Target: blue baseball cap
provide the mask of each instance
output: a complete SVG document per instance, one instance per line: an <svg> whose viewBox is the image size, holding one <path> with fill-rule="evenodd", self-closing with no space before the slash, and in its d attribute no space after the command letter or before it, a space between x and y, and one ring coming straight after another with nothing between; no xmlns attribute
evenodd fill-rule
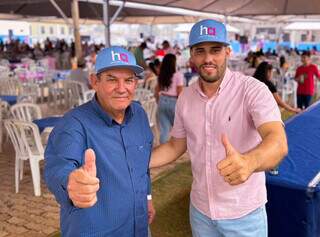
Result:
<svg viewBox="0 0 320 237"><path fill-rule="evenodd" d="M96 59L95 70L96 74L100 73L106 70L118 68L126 68L131 69L134 73L138 75L142 73L144 69L141 66L137 65L135 57L132 53L125 49L121 47L117 46L113 46L111 47L102 49L98 54Z"/></svg>
<svg viewBox="0 0 320 237"><path fill-rule="evenodd" d="M196 23L192 28L190 32L189 39L189 47L191 47L197 44L204 42L216 42L221 43L227 45L229 45L227 38L227 32L226 27L223 23L210 19L206 19Z"/></svg>

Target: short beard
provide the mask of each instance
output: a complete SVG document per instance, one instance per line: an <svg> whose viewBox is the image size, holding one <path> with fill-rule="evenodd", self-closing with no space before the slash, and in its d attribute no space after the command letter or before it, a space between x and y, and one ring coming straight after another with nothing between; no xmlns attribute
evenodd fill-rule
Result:
<svg viewBox="0 0 320 237"><path fill-rule="evenodd" d="M218 81L223 78L226 70L227 58L224 63L225 64L223 64L219 67L217 68L217 72L216 76L208 76L201 73L201 70L198 70L200 77L202 80L208 83L214 83ZM200 67L206 64L204 64L199 67L202 68Z"/></svg>

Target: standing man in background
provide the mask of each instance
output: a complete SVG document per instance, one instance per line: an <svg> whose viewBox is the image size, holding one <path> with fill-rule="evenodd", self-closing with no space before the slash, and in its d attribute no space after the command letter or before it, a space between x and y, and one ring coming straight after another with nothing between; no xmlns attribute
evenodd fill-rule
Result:
<svg viewBox="0 0 320 237"><path fill-rule="evenodd" d="M298 83L297 96L297 103L299 108L302 109L306 109L310 104L315 91L315 80L314 76L316 76L319 81L320 79L320 74L318 69L317 66L311 63L310 52L303 52L302 56L301 54L301 59L302 65L297 68L296 72L295 79Z"/></svg>

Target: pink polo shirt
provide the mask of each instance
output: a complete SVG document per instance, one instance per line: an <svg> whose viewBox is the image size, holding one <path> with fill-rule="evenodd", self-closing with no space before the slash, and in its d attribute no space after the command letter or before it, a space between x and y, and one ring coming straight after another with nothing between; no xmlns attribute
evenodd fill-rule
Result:
<svg viewBox="0 0 320 237"><path fill-rule="evenodd" d="M221 141L221 134L225 133L228 137L232 145L241 153L249 151L261 142L261 138L257 130L259 126L267 122L274 121L281 121L281 116L277 105L272 95L266 86L258 80L242 74L238 72L232 72L227 69L225 75L216 95L209 99L201 90L198 82L191 85L183 90L178 99L176 107L174 126L171 132L172 136L178 138L187 138L187 146L191 161L192 167L193 179L191 195L191 203L201 212L212 219L233 219L241 217L247 214L266 203L267 199L266 197L265 176L264 172L259 172L252 174L246 182L240 185L232 186L225 182L220 175L216 166L219 161L225 158L225 151Z"/></svg>

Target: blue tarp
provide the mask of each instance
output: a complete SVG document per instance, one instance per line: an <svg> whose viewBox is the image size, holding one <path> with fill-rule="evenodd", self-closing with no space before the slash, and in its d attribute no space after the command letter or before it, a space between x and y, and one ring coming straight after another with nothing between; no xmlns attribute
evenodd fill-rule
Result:
<svg viewBox="0 0 320 237"><path fill-rule="evenodd" d="M230 44L233 52L236 53L241 53L241 46L239 42L240 41L233 40L235 41L231 41Z"/></svg>
<svg viewBox="0 0 320 237"><path fill-rule="evenodd" d="M273 41L265 41L263 45L263 52L267 52L268 51L272 52L272 51L276 50L277 44L277 42Z"/></svg>
<svg viewBox="0 0 320 237"><path fill-rule="evenodd" d="M13 105L17 103L17 96L11 95L0 95L0 100L1 100L5 101L9 103L9 105Z"/></svg>
<svg viewBox="0 0 320 237"><path fill-rule="evenodd" d="M279 175L275 176L267 175L267 181L268 201L267 208L269 227L269 237L283 237L287 236L302 237L320 237L320 188L317 187L313 190L308 189L308 184L316 175L320 170L320 102L305 112L295 117L286 123L286 132L288 140L289 152L287 156L279 166Z"/></svg>
<svg viewBox="0 0 320 237"><path fill-rule="evenodd" d="M40 119L34 120L33 119L33 123L34 123L38 126L40 133L47 127L54 127L61 121L62 117L58 116L60 117L56 116L58 117L48 117Z"/></svg>
<svg viewBox="0 0 320 237"><path fill-rule="evenodd" d="M311 50L315 47L319 52L320 48L320 44L318 43L300 43L298 44L297 45L297 49L300 51L307 51Z"/></svg>

